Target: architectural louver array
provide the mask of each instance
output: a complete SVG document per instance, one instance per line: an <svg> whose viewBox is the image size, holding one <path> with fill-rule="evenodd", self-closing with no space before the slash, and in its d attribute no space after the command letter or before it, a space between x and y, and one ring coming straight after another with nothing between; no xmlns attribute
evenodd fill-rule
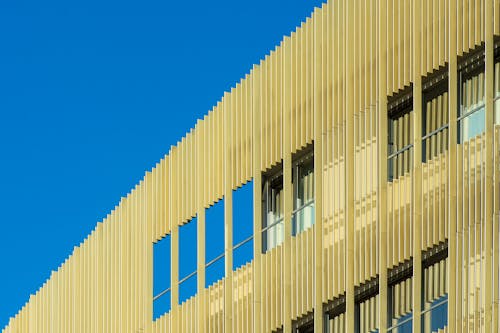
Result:
<svg viewBox="0 0 500 333"><path fill-rule="evenodd" d="M251 71L181 140L80 245L9 323L4 332L404 332L499 332L500 169L500 69L498 48L500 35L500 0L330 0L315 12ZM179 305L178 228L196 216L199 230L198 249L205 249L205 209L224 198L225 246L225 278L205 289L205 253L198 250L197 294ZM252 179L254 191L253 261L233 271L233 234L232 191ZM172 246L171 310L153 322L153 244L169 233ZM300 184L307 184L307 196L300 198ZM312 174L303 159L308 156L313 162ZM266 239L272 232L274 241Z"/></svg>

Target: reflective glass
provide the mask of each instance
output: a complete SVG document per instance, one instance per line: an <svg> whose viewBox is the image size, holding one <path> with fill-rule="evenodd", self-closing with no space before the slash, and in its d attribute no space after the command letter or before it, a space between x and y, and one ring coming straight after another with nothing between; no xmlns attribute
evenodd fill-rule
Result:
<svg viewBox="0 0 500 333"><path fill-rule="evenodd" d="M460 134L461 138L461 143L469 140L484 132L485 124L485 108L481 107L476 111L465 118L461 120L460 128L461 128Z"/></svg>
<svg viewBox="0 0 500 333"><path fill-rule="evenodd" d="M311 227L314 223L314 164L313 166L312 155L308 162L303 164L298 165L294 171L297 173L297 184L293 184L296 186L294 202L294 212L292 216L292 234L295 235Z"/></svg>
<svg viewBox="0 0 500 333"><path fill-rule="evenodd" d="M448 307L448 294L446 294L436 299L428 305L428 310L422 314L422 326L424 332L435 332L446 327L448 322L448 313L447 315Z"/></svg>

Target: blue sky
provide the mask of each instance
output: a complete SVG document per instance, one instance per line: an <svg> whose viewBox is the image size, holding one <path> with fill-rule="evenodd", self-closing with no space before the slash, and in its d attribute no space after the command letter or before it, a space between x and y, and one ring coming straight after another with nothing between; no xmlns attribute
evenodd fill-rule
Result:
<svg viewBox="0 0 500 333"><path fill-rule="evenodd" d="M151 168L219 99L289 32L293 30L321 1L306 0L198 1L113 1L109 0L63 1L26 1L2 0L0 6L0 172L2 179L0 189L0 270L0 328L7 322L68 255L72 250L143 176L145 171Z"/></svg>

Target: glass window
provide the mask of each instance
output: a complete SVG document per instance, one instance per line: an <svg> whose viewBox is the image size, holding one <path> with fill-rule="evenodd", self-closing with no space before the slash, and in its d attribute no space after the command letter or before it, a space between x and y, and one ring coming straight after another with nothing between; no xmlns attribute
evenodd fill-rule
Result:
<svg viewBox="0 0 500 333"><path fill-rule="evenodd" d="M356 305L356 322L355 320L356 328L356 333L374 333L379 331L378 328L378 294L377 294L357 304Z"/></svg>
<svg viewBox="0 0 500 333"><path fill-rule="evenodd" d="M460 72L460 105L457 119L459 128L459 143L462 143L484 132L485 124L485 92L484 87L485 83L484 70L484 63L480 62L471 65Z"/></svg>
<svg viewBox="0 0 500 333"><path fill-rule="evenodd" d="M240 267L251 261L253 258L253 182L248 182L248 183L237 189L233 192L233 269Z"/></svg>
<svg viewBox="0 0 500 333"><path fill-rule="evenodd" d="M292 216L292 234L295 235L311 227L314 223L314 164L313 155L311 153L296 163L293 169L292 175L294 191L294 210Z"/></svg>
<svg viewBox="0 0 500 333"><path fill-rule="evenodd" d="M389 287L389 300L388 305L389 319L388 323L389 327L387 332L396 333L412 333L412 278L408 278Z"/></svg>
<svg viewBox="0 0 500 333"><path fill-rule="evenodd" d="M284 204L283 181L281 172L280 174L268 179L264 183L262 197L264 202L263 205L264 214L263 218L262 239L263 252L266 252L281 244L283 241L284 227L283 219L284 221Z"/></svg>
<svg viewBox="0 0 500 333"><path fill-rule="evenodd" d="M310 321L302 324L294 330L293 331L293 332L298 333L314 333L314 321Z"/></svg>
<svg viewBox="0 0 500 333"><path fill-rule="evenodd" d="M448 263L447 257L446 258L428 267L424 268L423 287L422 318L422 331L426 333L436 332L441 329L443 329L447 326L448 318L447 316L448 300L447 279Z"/></svg>
<svg viewBox="0 0 500 333"><path fill-rule="evenodd" d="M388 134L388 180L391 181L400 177L409 172L412 166L413 150L413 122L412 99L410 99L393 108L392 108L389 115Z"/></svg>
<svg viewBox="0 0 500 333"><path fill-rule="evenodd" d="M345 312L341 312L343 313L335 314L327 314L326 319L327 319L326 328L326 332L329 333L344 333L345 331Z"/></svg>
<svg viewBox="0 0 500 333"><path fill-rule="evenodd" d="M153 320L156 320L164 314L170 311L171 306L170 292L171 278L170 274L171 270L171 242L170 235L166 235L164 238L153 244Z"/></svg>
<svg viewBox="0 0 500 333"><path fill-rule="evenodd" d="M422 123L422 130L423 134L422 143L422 161L425 162L435 157L448 149L448 114L449 110L448 103L447 80L434 86L430 87L429 92L424 94L424 99Z"/></svg>

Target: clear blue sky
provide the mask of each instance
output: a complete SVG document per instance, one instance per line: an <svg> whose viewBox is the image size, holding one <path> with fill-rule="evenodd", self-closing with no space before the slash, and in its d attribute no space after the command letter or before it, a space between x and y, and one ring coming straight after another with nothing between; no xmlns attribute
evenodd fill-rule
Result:
<svg viewBox="0 0 500 333"><path fill-rule="evenodd" d="M321 1L310 0L194 1L113 1L109 0L63 1L41 1L5 0L0 2L0 174L2 178L0 189L0 329L7 322L68 255L72 250L142 177L196 122L245 74L287 34L295 28Z"/></svg>

